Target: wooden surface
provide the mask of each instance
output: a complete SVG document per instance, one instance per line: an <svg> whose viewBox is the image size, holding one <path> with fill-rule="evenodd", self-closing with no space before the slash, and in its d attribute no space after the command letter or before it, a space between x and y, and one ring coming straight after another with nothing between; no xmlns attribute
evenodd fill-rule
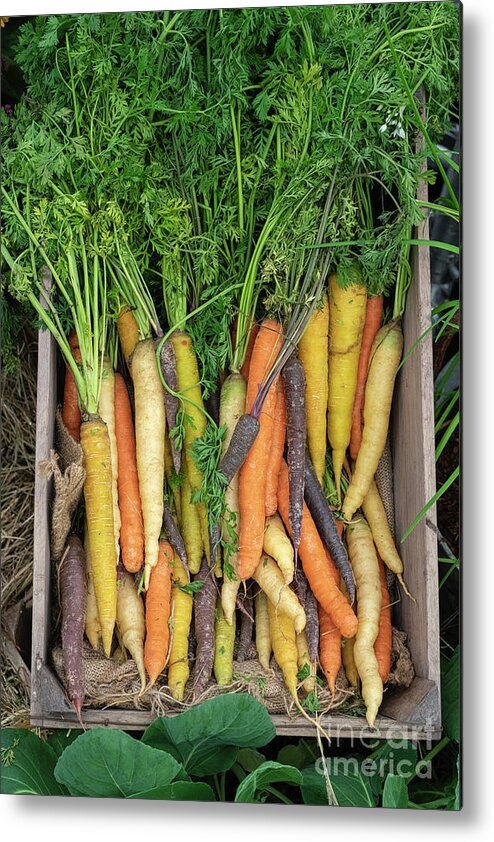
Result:
<svg viewBox="0 0 494 842"><path fill-rule="evenodd" d="M428 331L406 360L398 375L393 408L392 441L394 480L396 542L404 564L404 579L416 600L416 604L401 592L401 600L399 608L400 625L407 633L412 659L418 676L434 681L439 689L440 683L438 570L436 535L424 518L401 545L401 539L410 524L436 491L435 472L435 456L432 334L430 330L431 312L429 251L426 246L414 247L412 258L413 281L408 292L407 305L403 326L405 340L404 357L419 338ZM417 239L428 238L428 225L425 219L417 233ZM436 524L436 512L433 506L426 515L430 522ZM436 721L440 722L440 695L438 691ZM421 188L424 198L428 195L425 186Z"/></svg>
<svg viewBox="0 0 494 842"><path fill-rule="evenodd" d="M41 681L41 670L47 654L49 630L51 626L50 607L50 539L49 535L50 509L52 494L52 480L47 481L40 470L40 462L49 458L54 439L56 400L56 344L49 330L40 330L38 340L36 430L34 512L32 645L31 656L31 718L39 717L46 708Z"/></svg>

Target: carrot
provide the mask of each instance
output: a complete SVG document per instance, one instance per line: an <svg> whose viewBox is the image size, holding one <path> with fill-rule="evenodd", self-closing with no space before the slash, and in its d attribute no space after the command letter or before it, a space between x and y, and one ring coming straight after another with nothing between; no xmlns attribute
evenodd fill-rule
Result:
<svg viewBox="0 0 494 842"><path fill-rule="evenodd" d="M284 452L286 436L286 410L285 391L282 379L278 379L275 386L276 392L275 410L274 413L275 422L273 429L269 455L267 469L265 499L265 512L266 518L274 515L277 509L277 488L279 471Z"/></svg>
<svg viewBox="0 0 494 842"><path fill-rule="evenodd" d="M315 690L316 684L317 664L316 660L312 661L310 657L306 631L304 630L296 635L297 658L299 673L309 673L302 680L302 687L306 693L311 693Z"/></svg>
<svg viewBox="0 0 494 842"><path fill-rule="evenodd" d="M361 506L373 479L386 443L395 379L403 348L403 336L399 320L393 320L378 331L373 345L367 378L363 411L364 423L360 448L353 468L351 481L347 489L342 509L345 520L350 521L357 509Z"/></svg>
<svg viewBox="0 0 494 842"><path fill-rule="evenodd" d="M348 525L346 533L349 553L356 580L357 594L358 627L353 651L356 666L361 680L362 696L366 709L366 718L369 725L373 726L382 700L383 692L383 685L374 649L374 645L378 634L381 609L381 589L378 559L369 527L364 518L356 518Z"/></svg>
<svg viewBox="0 0 494 842"><path fill-rule="evenodd" d="M107 426L110 442L111 456L112 478L113 516L116 551L116 558L120 557L120 536L121 518L118 497L118 451L116 438L115 409L115 382L114 369L106 355L102 363L102 372L101 387L98 408L99 415Z"/></svg>
<svg viewBox="0 0 494 842"><path fill-rule="evenodd" d="M146 684L146 671L144 661L144 642L146 626L144 605L142 597L138 593L133 576L122 567L117 578L117 627L122 645L128 650L136 665L141 682L140 694L144 691Z"/></svg>
<svg viewBox="0 0 494 842"><path fill-rule="evenodd" d="M120 540L122 559L125 569L130 573L137 573L144 564L144 532L142 510L137 469L135 434L130 402L126 384L121 374L117 372L115 376L115 411L116 423L115 427L118 456L118 501L121 518Z"/></svg>
<svg viewBox="0 0 494 842"><path fill-rule="evenodd" d="M355 664L354 651L355 638L349 638L351 639L342 640L342 651L341 656L345 674L349 683L353 688L357 689L359 680L358 672Z"/></svg>
<svg viewBox="0 0 494 842"><path fill-rule="evenodd" d="M149 338L138 341L132 356L131 371L135 396L135 430L137 467L143 518L145 546L144 569L144 589L147 590L152 568L157 564L163 513L164 466L165 412L164 406L163 389L157 366L153 340Z"/></svg>
<svg viewBox="0 0 494 842"><path fill-rule="evenodd" d="M163 502L163 528L164 536L168 541L180 559L184 569L188 576L189 572L187 554L182 536L174 518L170 504L165 495Z"/></svg>
<svg viewBox="0 0 494 842"><path fill-rule="evenodd" d="M213 669L215 678L218 685L223 686L228 685L232 682L233 674L233 656L236 626L234 613L232 623L228 623L223 614L220 600L217 601L214 633L215 637L214 646L214 658Z"/></svg>
<svg viewBox="0 0 494 842"><path fill-rule="evenodd" d="M169 625L171 602L171 575L173 567L173 550L167 541L160 539L158 546L158 556L157 563L152 568L150 572L149 584L146 593L145 607L146 627L146 634L144 650L144 664L149 678L148 689L152 687L165 668L168 656L170 632Z"/></svg>
<svg viewBox="0 0 494 842"><path fill-rule="evenodd" d="M298 345L299 357L304 369L306 382L305 398L307 414L307 436L309 452L317 478L322 485L325 469L327 425L328 391L328 364L329 304L328 297L325 293L322 299L321 306L315 309L301 338Z"/></svg>
<svg viewBox="0 0 494 842"><path fill-rule="evenodd" d="M83 641L87 593L86 576L86 566L84 549L80 540L77 536L71 535L68 540L66 550L61 561L59 571L61 612L62 616L61 635L64 672L64 683L67 696L74 708L79 722L82 727L81 710L85 695L84 682L83 651Z"/></svg>
<svg viewBox="0 0 494 842"><path fill-rule="evenodd" d="M188 577L179 558L175 554L173 562L171 607L172 627L172 639L168 669L168 686L174 699L179 701L183 699L190 671L188 652L188 644L193 608L193 596L184 589L188 583Z"/></svg>
<svg viewBox="0 0 494 842"><path fill-rule="evenodd" d="M87 591L85 626L85 630L86 636L94 650L98 650L101 637L101 628L99 620L98 613L91 562L87 524L85 519L84 528L84 548L86 563Z"/></svg>
<svg viewBox="0 0 494 842"><path fill-rule="evenodd" d="M350 453L352 460L356 459L360 447L362 432L362 415L364 400L365 387L371 350L376 335L381 326L383 310L383 295L367 296L365 318L358 365L357 380L352 417L352 423L350 443Z"/></svg>
<svg viewBox="0 0 494 842"><path fill-rule="evenodd" d="M110 442L107 428L102 420L95 416L81 424L81 444L86 475L84 486L84 494L89 546L95 593L104 651L108 658L110 654L116 615L116 584L117 562L113 517L112 476Z"/></svg>
<svg viewBox="0 0 494 842"><path fill-rule="evenodd" d="M287 427L287 459L289 478L289 516L292 539L295 551L295 568L297 565L297 556L300 538L304 499L305 455L307 434L305 396L306 382L304 368L294 351L282 369L282 380L284 387L286 399Z"/></svg>
<svg viewBox="0 0 494 842"><path fill-rule="evenodd" d="M176 426L179 407L179 400L177 396L178 390L178 384L175 352L172 342L168 339L161 344L160 351L160 366L163 377L168 387L164 389L165 410L167 426L167 429L170 433ZM175 472L180 474L181 458L181 451L177 449L172 436L168 434L168 439L170 446Z"/></svg>
<svg viewBox="0 0 494 842"><path fill-rule="evenodd" d="M183 465L182 470L183 474L180 488L181 510L181 532L184 543L187 556L189 572L193 574L198 573L201 566L203 547L198 508L191 500L192 491L187 474Z"/></svg>
<svg viewBox="0 0 494 842"><path fill-rule="evenodd" d="M182 330L175 330L170 338L172 343L175 354L177 379L184 412L184 448L187 473L191 489L193 494L201 491L203 479L202 473L196 464L193 454L193 445L196 440L204 435L207 423L201 387L201 383L197 360L190 336ZM194 503L199 516L203 550L209 561L210 555L210 544L208 514L203 502Z"/></svg>
<svg viewBox="0 0 494 842"><path fill-rule="evenodd" d="M240 522L237 571L240 579L249 579L259 563L262 553L265 518L265 499L266 477L274 420L276 393L273 383L266 396L260 415L260 427L259 432L240 470L239 485L239 500ZM251 360L247 387L246 408L248 414L251 410L261 385L272 363L281 344L281 325L266 318L262 323L256 339Z"/></svg>
<svg viewBox="0 0 494 842"><path fill-rule="evenodd" d="M377 638L374 644L374 649L382 682L385 683L388 677L391 667L392 635L391 608L390 599L386 581L385 569L382 560L378 557L381 589L381 608Z"/></svg>
<svg viewBox="0 0 494 842"><path fill-rule="evenodd" d="M338 277L336 273L331 274L329 284L329 366L328 411L327 426L329 442L332 449L332 455L335 483L339 502L341 498L340 483L341 471L350 438L361 340L365 316L366 296L366 288L360 282L359 272L355 268L354 279L346 288L338 286Z"/></svg>
<svg viewBox="0 0 494 842"><path fill-rule="evenodd" d="M243 662L247 656L252 640L252 633L254 622L254 613L252 587L250 587L237 598L237 605L240 615L240 629L235 658L238 662Z"/></svg>
<svg viewBox="0 0 494 842"><path fill-rule="evenodd" d="M80 442L80 437L81 415L79 404L79 397L73 372L69 364L66 363L63 401L62 406L62 419L67 430L75 441ZM79 363L81 358L76 331L73 328L68 337L69 344L73 352L75 358Z"/></svg>
<svg viewBox="0 0 494 842"><path fill-rule="evenodd" d="M330 615L325 612L320 604L318 610L320 635L319 658L322 668L325 674L332 697L334 696L336 679L342 662L341 653L341 634L339 630L335 625Z"/></svg>
<svg viewBox="0 0 494 842"><path fill-rule="evenodd" d="M216 583L213 571L209 567L207 559L203 557L199 573L195 577L195 581L203 583L200 589L194 596L194 626L196 642L196 652L194 670L191 680L194 702L203 693L207 686L213 670L215 649L214 641L215 637L215 614L217 591Z"/></svg>
<svg viewBox="0 0 494 842"><path fill-rule="evenodd" d="M270 671L270 662L272 650L269 622L268 605L268 598L262 589L259 589L255 597L255 637L256 647L259 659L261 665L266 671Z"/></svg>
<svg viewBox="0 0 494 842"><path fill-rule="evenodd" d="M357 627L357 619L351 607L335 582L331 574L331 563L308 508L304 502L300 546L299 550L303 569L314 595L326 612L330 614L344 637L351 637L355 634ZM288 467L284 461L280 473L278 491L278 508L286 527L289 531L288 504Z"/></svg>
<svg viewBox="0 0 494 842"><path fill-rule="evenodd" d="M173 461L169 431L165 423L164 454L165 478L173 497L173 504L175 509L175 513L180 523L181 520L181 480L183 476L183 471L179 474L176 473Z"/></svg>
<svg viewBox="0 0 494 842"><path fill-rule="evenodd" d="M268 599L268 610L271 638L274 658L282 672L284 681L299 712L327 737L318 722L308 715L300 703L297 690L298 674L298 653L296 641L296 632L292 620L285 614L277 610Z"/></svg>
<svg viewBox="0 0 494 842"><path fill-rule="evenodd" d="M306 626L305 630L307 638L308 650L311 662L316 662L318 657L319 643L319 627L318 604L310 587L308 585L307 589L304 608L306 613Z"/></svg>
<svg viewBox="0 0 494 842"><path fill-rule="evenodd" d="M305 484L304 493L306 502L321 538L326 548L330 554L345 582L348 592L350 604L353 604L355 597L355 587L353 573L349 561L347 551L341 537L342 536L343 522L335 518L330 508L326 497L317 477L309 455L306 453L305 470Z"/></svg>
<svg viewBox="0 0 494 842"><path fill-rule="evenodd" d="M120 310L117 319L117 331L124 358L126 363L130 367L130 359L139 340L139 329L137 321L131 308L127 305L123 305Z"/></svg>
<svg viewBox="0 0 494 842"><path fill-rule="evenodd" d="M232 624L240 580L237 573L239 517L239 502L238 495L239 477L237 473L230 481L225 490L224 499L224 516L221 528L223 540L226 546L230 548L225 560L223 582L221 590L221 601L226 621ZM245 404L247 384L242 375L237 373L232 373L225 380L221 390L219 416L220 427L226 426L226 433L222 443L222 453L227 451L236 425L245 410Z"/></svg>
<svg viewBox="0 0 494 842"><path fill-rule="evenodd" d="M273 559L264 554L253 574L254 579L262 589L275 608L289 617L294 624L295 632L302 631L306 623L305 613L294 591L287 585L279 568Z"/></svg>
<svg viewBox="0 0 494 842"><path fill-rule="evenodd" d="M278 513L267 519L263 543L263 549L266 554L274 559L278 565L283 575L285 581L288 585L294 579L294 548L285 530L283 522Z"/></svg>
<svg viewBox="0 0 494 842"><path fill-rule="evenodd" d="M410 596L403 578L404 567L395 545L389 525L385 510L375 482L373 479L363 502L363 510L371 531L379 555L388 568L396 575L406 594Z"/></svg>

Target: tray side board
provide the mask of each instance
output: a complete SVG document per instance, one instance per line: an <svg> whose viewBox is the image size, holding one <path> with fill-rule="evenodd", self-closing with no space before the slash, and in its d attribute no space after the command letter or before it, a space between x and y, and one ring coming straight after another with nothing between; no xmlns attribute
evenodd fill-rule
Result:
<svg viewBox="0 0 494 842"><path fill-rule="evenodd" d="M400 614L402 627L408 634L411 653L417 674L435 682L439 691L440 683L438 565L437 539L434 529L436 522L435 506L431 507L406 540L401 544L402 537L416 516L436 492L435 459L433 356L431 321L430 262L428 247L415 245L412 256L412 269L413 279L408 294L406 312L403 321L405 361L398 375L393 408L392 443L394 477L395 523L397 545L404 564L404 578L415 602L401 592ZM417 232L417 239L428 239L428 223L425 218ZM438 694L436 722L440 723L440 703ZM428 197L425 185L421 188L423 197Z"/></svg>

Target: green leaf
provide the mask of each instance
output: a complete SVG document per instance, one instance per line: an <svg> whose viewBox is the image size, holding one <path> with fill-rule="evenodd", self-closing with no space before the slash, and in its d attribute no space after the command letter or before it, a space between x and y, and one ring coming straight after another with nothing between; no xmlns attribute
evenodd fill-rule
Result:
<svg viewBox="0 0 494 842"><path fill-rule="evenodd" d="M150 793L148 792L131 795L128 797L136 799L168 800L187 801L215 801L215 795L210 785L204 782L182 781L176 781L170 784L160 787Z"/></svg>
<svg viewBox="0 0 494 842"><path fill-rule="evenodd" d="M59 758L68 745L69 745L79 736L84 732L79 729L72 729L65 731L58 729L56 729L47 736L46 742L54 751Z"/></svg>
<svg viewBox="0 0 494 842"><path fill-rule="evenodd" d="M449 661L443 660L442 665L442 671L441 692L442 700L443 722L445 734L458 743L460 740L460 651L458 646L453 655Z"/></svg>
<svg viewBox="0 0 494 842"><path fill-rule="evenodd" d="M266 760L265 756L256 750L251 748L243 748L238 751L236 762L248 773L252 772L260 766Z"/></svg>
<svg viewBox="0 0 494 842"><path fill-rule="evenodd" d="M265 706L249 695L240 694L225 694L206 701L176 716L156 719L144 732L142 742L157 749L167 751L180 761L190 775L201 777L230 769L234 763L240 748L264 746L275 737L275 728Z"/></svg>
<svg viewBox="0 0 494 842"><path fill-rule="evenodd" d="M331 784L339 806L362 807L376 807L376 801L367 778L361 773L358 758L348 757L326 759ZM308 767L302 771L303 779L302 788L302 795L305 805L328 805L328 799L324 774L318 762L317 766Z"/></svg>
<svg viewBox="0 0 494 842"><path fill-rule="evenodd" d="M301 740L295 744L290 744L281 748L277 756L277 762L293 766L299 769L303 769L315 758L309 750L303 740Z"/></svg>
<svg viewBox="0 0 494 842"><path fill-rule="evenodd" d="M278 763L274 761L266 761L248 775L239 785L235 798L235 803L257 803L264 800L269 791L270 784L283 783L288 783L296 786L300 786L303 780L302 773L294 767Z"/></svg>
<svg viewBox="0 0 494 842"><path fill-rule="evenodd" d="M68 791L55 778L54 771L57 760L57 756L52 747L42 740L35 733L25 729L9 728L2 728L0 734L2 759L1 782L1 793L9 794L66 795Z"/></svg>
<svg viewBox="0 0 494 842"><path fill-rule="evenodd" d="M367 762L372 760L375 767L376 773L369 776L369 782L373 791L377 797L380 795L383 789L384 782L389 775L397 775L407 782L414 776L417 762L417 748L410 742L404 742L402 746L396 741L385 741L373 752Z"/></svg>
<svg viewBox="0 0 494 842"><path fill-rule="evenodd" d="M388 774L384 784L382 806L389 808L408 808L408 789L406 781L400 775L392 774Z"/></svg>
<svg viewBox="0 0 494 842"><path fill-rule="evenodd" d="M66 786L71 795L98 797L118 797L161 798L173 780L181 770L180 764L170 755L146 745L122 731L98 728L84 733L66 748L55 767L55 778L62 784Z"/></svg>

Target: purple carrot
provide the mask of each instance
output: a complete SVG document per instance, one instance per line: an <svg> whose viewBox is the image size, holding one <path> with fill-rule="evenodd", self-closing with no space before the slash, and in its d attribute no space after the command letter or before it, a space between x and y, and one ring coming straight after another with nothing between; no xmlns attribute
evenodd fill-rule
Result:
<svg viewBox="0 0 494 842"><path fill-rule="evenodd" d="M178 392L178 385L175 354L173 346L170 340L165 340L161 346L160 351L160 362L162 374L165 381L170 390L176 394L172 394L168 389L164 389L165 410L169 434L175 428L177 421L177 415L179 407L179 399L175 396ZM173 438L169 435L174 468L177 475L180 473L181 459L181 453L176 447Z"/></svg>
<svg viewBox="0 0 494 842"><path fill-rule="evenodd" d="M287 458L289 482L289 520L295 553L295 567L296 565L302 525L304 499L304 485L305 473L304 469L307 433L305 394L306 384L304 369L295 351L283 367L281 374L285 393L287 424Z"/></svg>
<svg viewBox="0 0 494 842"><path fill-rule="evenodd" d="M346 549L339 535L333 514L316 474L309 453L305 453L305 487L304 492L305 500L321 538L325 546L344 580L348 593L350 604L353 604L355 597L355 584L352 570Z"/></svg>
<svg viewBox="0 0 494 842"><path fill-rule="evenodd" d="M217 591L214 572L209 568L207 559L203 557L199 573L194 577L195 581L202 581L202 586L194 596L194 626L196 642L196 652L194 669L191 682L193 689L193 702L205 691L211 676L214 662L215 618Z"/></svg>
<svg viewBox="0 0 494 842"><path fill-rule="evenodd" d="M306 620L306 627L305 629L308 647L308 651L311 662L317 662L318 658L319 642L319 626L318 603L309 585L307 589L305 606Z"/></svg>
<svg viewBox="0 0 494 842"><path fill-rule="evenodd" d="M183 539L174 519L168 500L165 495L163 502L163 526L167 539L179 557L190 582L190 576L189 572L187 555Z"/></svg>
<svg viewBox="0 0 494 842"><path fill-rule="evenodd" d="M240 624L240 631L237 651L235 659L239 662L243 662L247 655L252 639L252 633L254 624L253 605L253 597L249 590L237 598L237 607L239 608L241 617Z"/></svg>
<svg viewBox="0 0 494 842"><path fill-rule="evenodd" d="M63 661L65 681L65 689L69 700L73 706L78 720L82 727L81 710L85 695L84 682L83 647L87 594L86 564L84 548L79 538L72 534L68 540L66 550L61 562L59 573L61 610L62 616L61 632Z"/></svg>

